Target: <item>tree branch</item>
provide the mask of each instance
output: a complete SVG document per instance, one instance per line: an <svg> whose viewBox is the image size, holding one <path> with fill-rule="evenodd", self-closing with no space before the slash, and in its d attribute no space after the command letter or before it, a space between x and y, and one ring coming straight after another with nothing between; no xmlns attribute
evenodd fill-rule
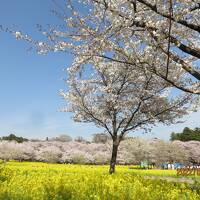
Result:
<svg viewBox="0 0 200 200"><path fill-rule="evenodd" d="M175 22L176 22L184 26L200 33L200 26L190 23L185 20L179 19L175 19L173 16L171 19ZM158 11L156 4L154 5L153 5L145 0L136 0L139 2L143 4L149 8L156 13L166 18L170 19L170 16L169 14L166 14L162 12Z"/></svg>

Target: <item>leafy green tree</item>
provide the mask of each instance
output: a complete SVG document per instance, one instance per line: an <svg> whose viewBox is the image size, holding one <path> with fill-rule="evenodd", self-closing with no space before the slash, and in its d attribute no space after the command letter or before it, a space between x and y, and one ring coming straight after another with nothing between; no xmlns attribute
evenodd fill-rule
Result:
<svg viewBox="0 0 200 200"><path fill-rule="evenodd" d="M19 137L14 134L11 134L7 136L4 136L0 139L2 140L15 141L19 143L24 143L22 142L28 141L28 139L21 137Z"/></svg>
<svg viewBox="0 0 200 200"><path fill-rule="evenodd" d="M184 141L188 141L193 140L200 141L200 128L195 128L194 130L187 127L185 127L181 133L176 133L172 132L171 135L171 141L177 140Z"/></svg>

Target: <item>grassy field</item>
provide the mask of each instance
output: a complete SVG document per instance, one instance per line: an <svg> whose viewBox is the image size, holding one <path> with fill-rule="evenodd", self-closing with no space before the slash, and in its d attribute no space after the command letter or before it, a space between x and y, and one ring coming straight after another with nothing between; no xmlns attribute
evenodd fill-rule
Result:
<svg viewBox="0 0 200 200"><path fill-rule="evenodd" d="M108 175L108 166L93 166L54 164L20 162L10 162L5 165L0 165L0 199L5 200L66 200L70 199L75 200L172 200L199 200L200 198L199 188L198 184L193 184L174 182L170 182L163 180L146 178L146 176L155 176L176 177L176 172L172 170L146 170L130 169L130 166L117 166L117 173L112 175Z"/></svg>

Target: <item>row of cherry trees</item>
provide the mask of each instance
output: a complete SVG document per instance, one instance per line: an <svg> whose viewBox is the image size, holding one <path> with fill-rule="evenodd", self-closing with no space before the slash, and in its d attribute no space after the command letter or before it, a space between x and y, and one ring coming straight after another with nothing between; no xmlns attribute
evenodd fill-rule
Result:
<svg viewBox="0 0 200 200"><path fill-rule="evenodd" d="M40 161L54 163L68 163L91 164L108 164L110 159L110 155L112 150L112 143L108 142L104 144L72 142L50 142L46 141L42 142L30 142L18 143L14 142L2 141L0 144L0 158L6 161L11 160L26 161ZM146 140L138 138L128 139L122 142L119 151L118 155L117 162L121 164L138 164L142 161L146 160L150 163L160 166L162 163L167 162L173 163L174 162L179 162L187 164L196 163L200 163L200 142L195 141L183 142L178 141L170 142L165 142L161 140Z"/></svg>

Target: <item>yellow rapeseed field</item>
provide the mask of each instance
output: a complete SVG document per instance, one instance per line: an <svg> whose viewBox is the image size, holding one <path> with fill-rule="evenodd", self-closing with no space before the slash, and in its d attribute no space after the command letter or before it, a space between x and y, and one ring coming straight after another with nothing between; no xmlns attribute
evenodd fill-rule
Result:
<svg viewBox="0 0 200 200"><path fill-rule="evenodd" d="M28 162L10 162L5 165L0 165L0 199L3 200L200 200L200 194L197 188L185 183L177 183L160 180L145 179L142 175L142 173L147 174L156 174L176 175L175 171L151 170L146 171L132 169L128 166L117 166L117 174L109 175L108 172L108 166L90 166L61 164L51 164Z"/></svg>

